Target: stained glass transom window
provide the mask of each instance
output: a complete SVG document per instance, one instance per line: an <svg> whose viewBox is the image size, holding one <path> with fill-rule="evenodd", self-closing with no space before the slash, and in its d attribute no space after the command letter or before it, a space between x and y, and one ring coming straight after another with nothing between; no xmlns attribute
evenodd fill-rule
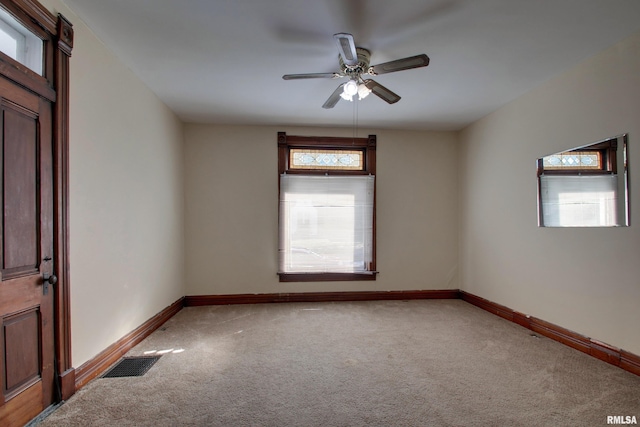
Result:
<svg viewBox="0 0 640 427"><path fill-rule="evenodd" d="M601 153L597 151L579 151L577 152L567 152L559 153L549 156L543 158L543 165L544 169L549 170L582 169L591 169L598 170L602 168L601 159Z"/></svg>
<svg viewBox="0 0 640 427"><path fill-rule="evenodd" d="M303 149L291 148L289 151L290 158L289 169L306 170L364 170L363 152L356 150L351 151L347 150L331 150L309 149Z"/></svg>

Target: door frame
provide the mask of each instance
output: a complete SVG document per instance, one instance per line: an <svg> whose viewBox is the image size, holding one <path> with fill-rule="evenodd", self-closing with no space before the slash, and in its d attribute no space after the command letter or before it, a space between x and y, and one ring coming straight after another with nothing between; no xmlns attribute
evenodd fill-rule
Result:
<svg viewBox="0 0 640 427"><path fill-rule="evenodd" d="M72 24L61 14L55 15L35 0L0 0L0 4L27 28L31 30L44 41L44 67L43 77L0 52L0 73L22 86L53 102L53 143L54 267L54 273L59 279L54 288L54 341L55 373L59 389L57 399L65 400L75 393L75 369L72 365L71 353L70 286L69 263L69 61L73 45L74 34Z"/></svg>

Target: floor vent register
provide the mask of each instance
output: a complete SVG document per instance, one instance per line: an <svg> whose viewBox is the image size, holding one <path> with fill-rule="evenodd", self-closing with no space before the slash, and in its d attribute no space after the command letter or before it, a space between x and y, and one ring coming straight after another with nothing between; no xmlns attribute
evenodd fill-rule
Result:
<svg viewBox="0 0 640 427"><path fill-rule="evenodd" d="M107 378L130 377L143 376L158 360L162 356L140 356L138 357L129 357L121 359L118 363L106 372L101 378Z"/></svg>

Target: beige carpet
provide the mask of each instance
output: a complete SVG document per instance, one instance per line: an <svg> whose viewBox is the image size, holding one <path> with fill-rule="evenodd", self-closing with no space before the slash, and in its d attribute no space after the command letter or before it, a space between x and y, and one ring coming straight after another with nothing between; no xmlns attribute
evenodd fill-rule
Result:
<svg viewBox="0 0 640 427"><path fill-rule="evenodd" d="M640 421L640 378L546 338L532 337L532 332L458 300L267 304L185 308L128 355L164 354L145 376L94 380L39 425L43 427L64 426L593 426L607 425L607 415L635 416Z"/></svg>

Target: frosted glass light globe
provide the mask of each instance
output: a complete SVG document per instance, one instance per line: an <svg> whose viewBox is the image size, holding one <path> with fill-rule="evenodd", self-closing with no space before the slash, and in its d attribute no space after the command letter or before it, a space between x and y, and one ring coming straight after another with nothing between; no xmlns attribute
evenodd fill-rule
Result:
<svg viewBox="0 0 640 427"><path fill-rule="evenodd" d="M352 96L358 93L358 86L355 80L351 80L345 84L343 88L343 92L348 95Z"/></svg>

